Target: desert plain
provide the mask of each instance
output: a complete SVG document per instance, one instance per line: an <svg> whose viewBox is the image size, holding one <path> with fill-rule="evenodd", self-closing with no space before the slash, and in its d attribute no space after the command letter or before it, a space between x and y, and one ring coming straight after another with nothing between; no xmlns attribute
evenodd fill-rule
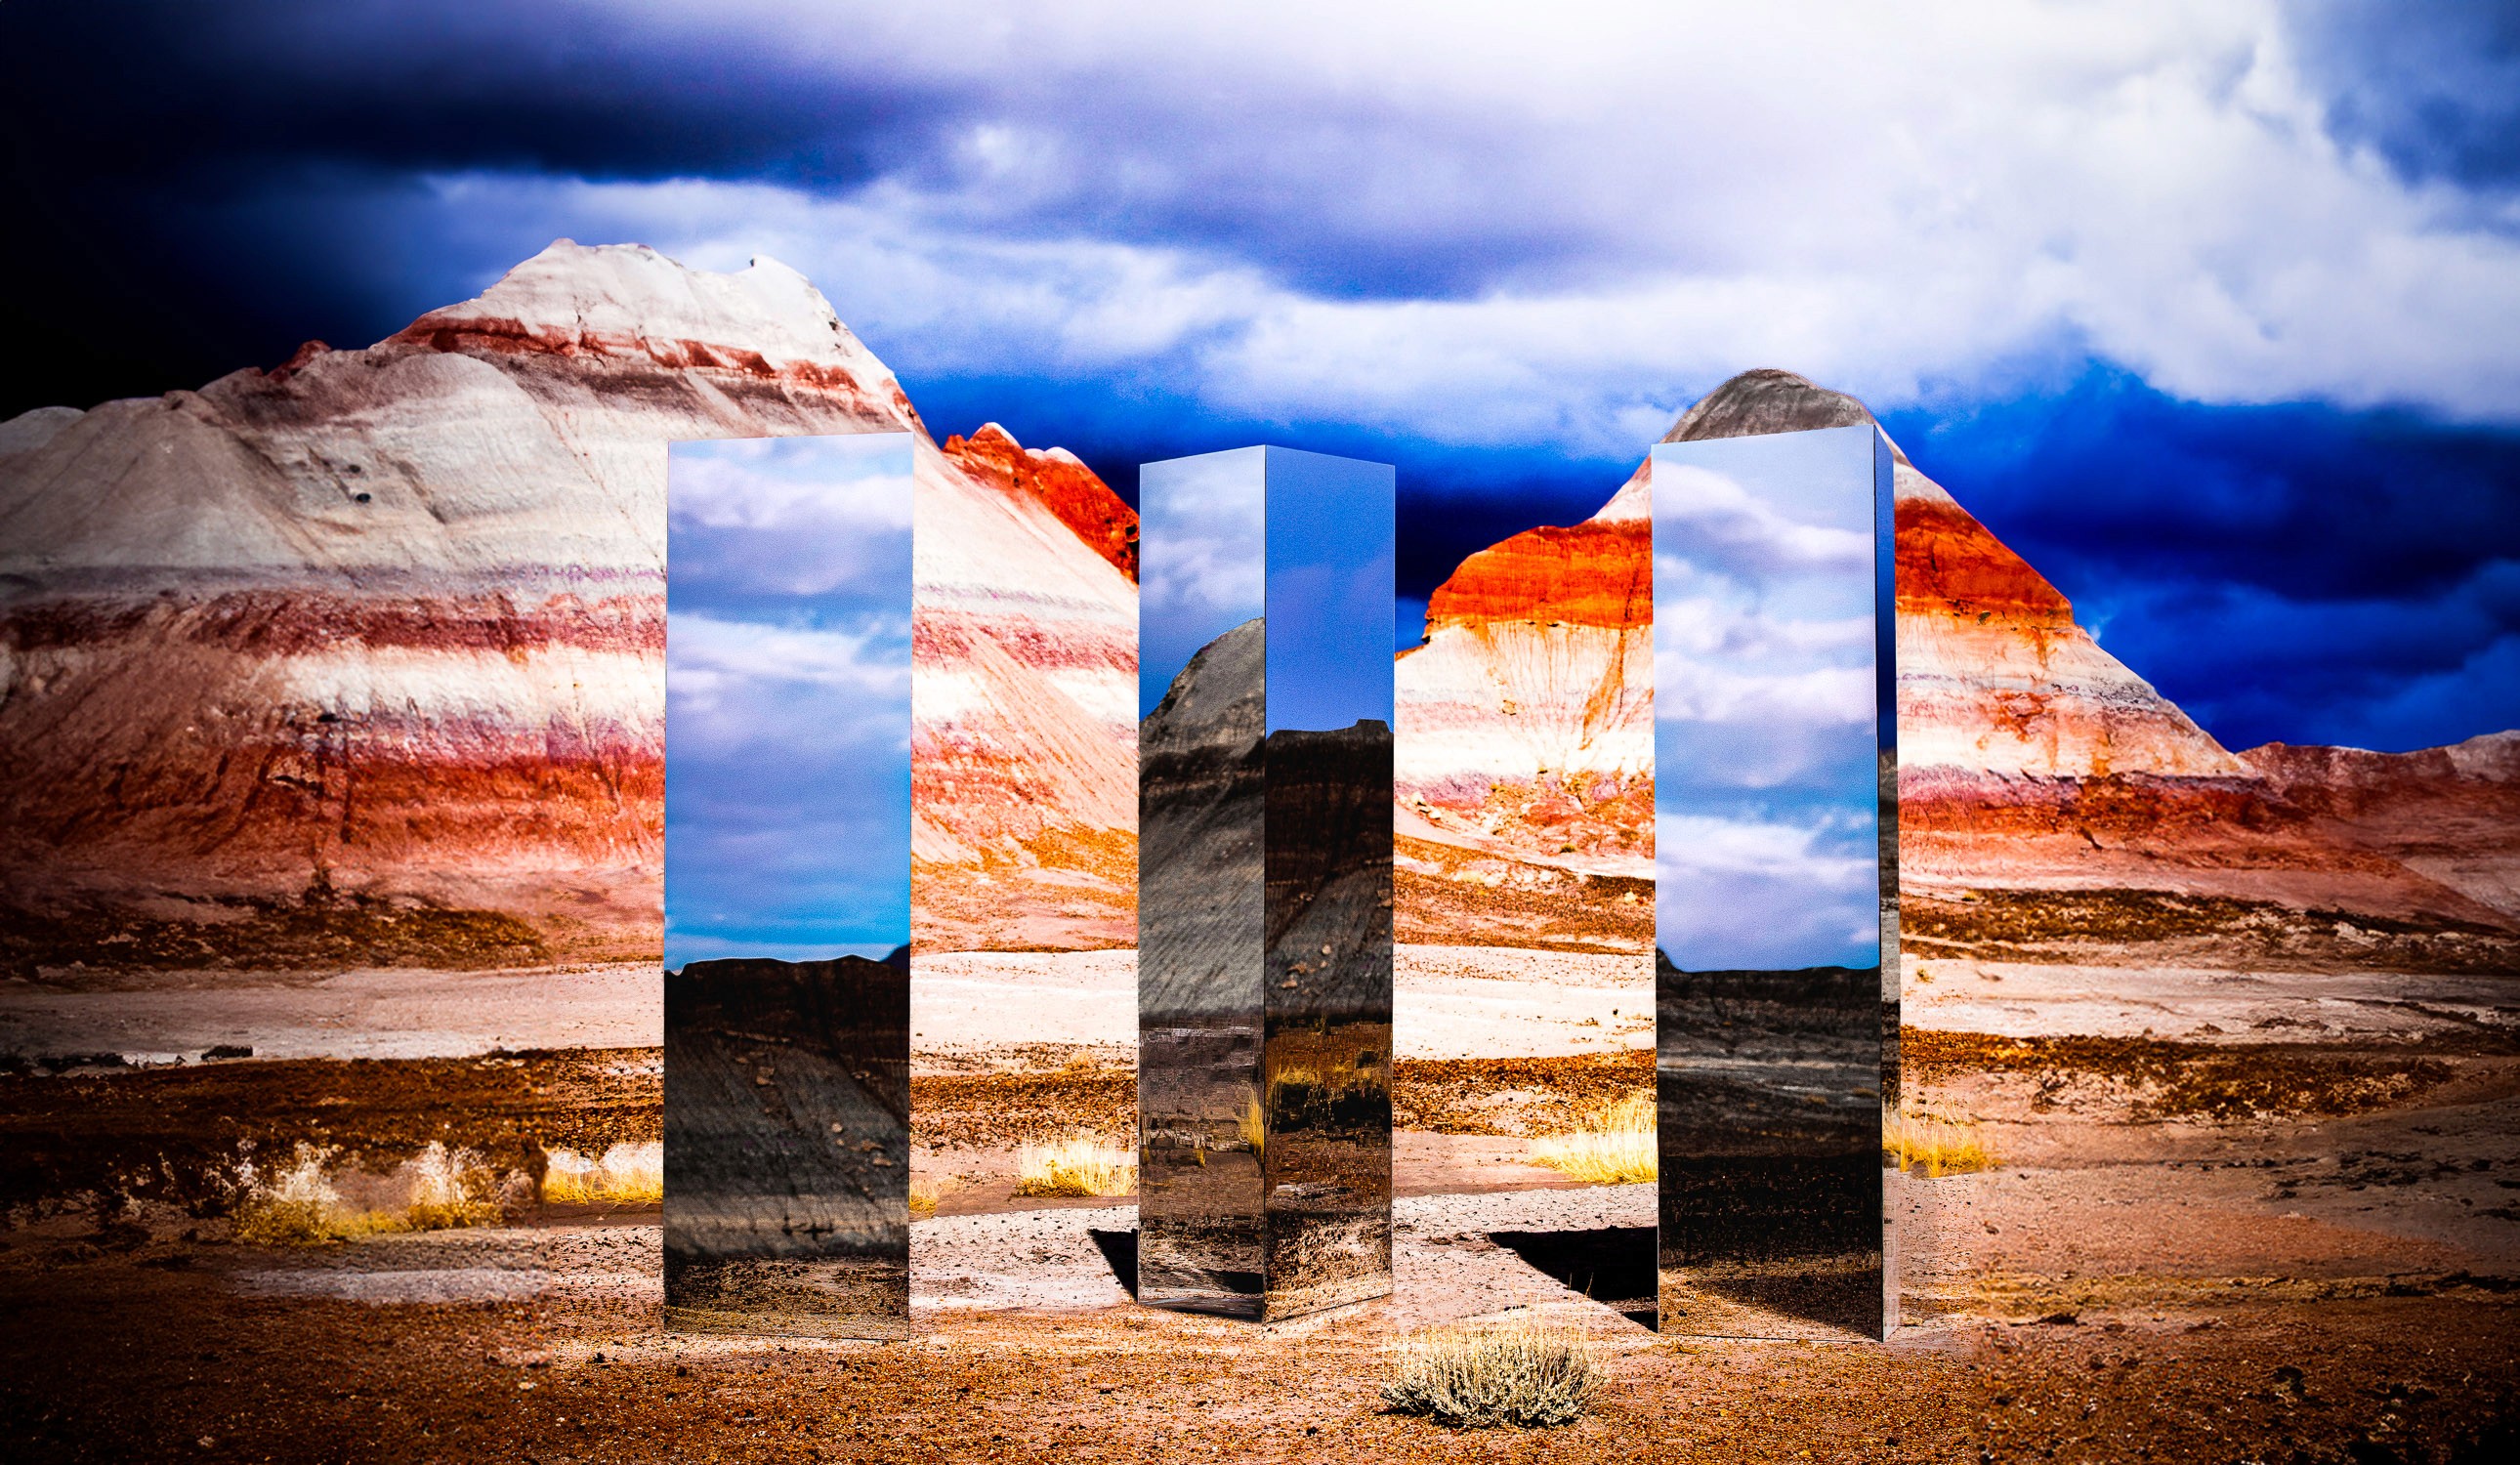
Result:
<svg viewBox="0 0 2520 1465"><path fill-rule="evenodd" d="M1167 1313L1131 1302L1133 1209L1126 1198L1018 1199L1008 1160L1027 1126L1118 1121L1134 1103L1112 1018L1128 1015L1129 953L992 954L940 962L914 1014L916 1166L964 1180L913 1227L913 1338L885 1344L677 1337L661 1329L660 1232L653 1205L557 1204L511 1179L483 1223L290 1246L237 1238L235 1159L308 1142L335 1148L342 1192L364 1172L373 1196L432 1138L529 1181L555 1149L593 1153L658 1135L659 1067L654 1046L505 1048L490 1032L439 1034L440 1052L139 1062L17 1049L0 1088L9 1227L0 1234L0 1418L22 1458L884 1459L916 1454L1101 1459L1379 1457L2484 1460L2509 1448L2520 1267L2520 997L2477 974L2143 967L2115 950L2080 965L1909 954L1906 1107L1982 1134L1992 1169L1899 1178L1904 1325L1886 1345L1660 1339L1651 1328L1651 1186L1586 1186L1522 1161L1523 1137L1648 1074L1636 957L1410 947L1400 961L1395 1296L1269 1328ZM1386 1411L1377 1392L1393 1345L1416 1327L1536 1316L1583 1330L1611 1379L1585 1421L1557 1432L1459 1434ZM309 1031L338 989L223 977L232 999L302 1006ZM1509 1010L1524 1052L1456 1057L1467 1014ZM18 982L0 1004L19 1033L77 984ZM1027 1001L991 998L1015 972Z"/></svg>

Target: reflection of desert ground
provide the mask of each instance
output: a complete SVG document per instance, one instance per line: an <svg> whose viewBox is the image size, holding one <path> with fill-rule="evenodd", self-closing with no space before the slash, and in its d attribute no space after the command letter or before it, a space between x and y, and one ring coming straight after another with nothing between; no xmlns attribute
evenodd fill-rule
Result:
<svg viewBox="0 0 2520 1465"><path fill-rule="evenodd" d="M1403 946L1395 949L1396 1191L1405 1194L1564 1186L1574 1183L1558 1172L1521 1163L1531 1136L1567 1129L1598 1105L1651 1088L1651 957L1475 947ZM1135 1128L1136 974L1133 951L1078 953L951 953L918 956L913 1000L914 1167L941 1181L940 1216L1009 1209L1091 1207L1092 1199L1014 1196L1016 1147L1026 1139L1081 1130L1127 1137Z"/></svg>

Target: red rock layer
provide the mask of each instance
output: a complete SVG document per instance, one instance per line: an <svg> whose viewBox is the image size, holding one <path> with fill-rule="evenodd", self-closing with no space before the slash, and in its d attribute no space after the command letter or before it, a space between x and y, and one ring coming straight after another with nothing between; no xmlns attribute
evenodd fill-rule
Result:
<svg viewBox="0 0 2520 1465"><path fill-rule="evenodd" d="M1080 539L1135 583L1138 575L1138 514L1080 461L1060 450L1041 451L1025 449L997 422L983 424L969 439L949 435L943 446L944 454L970 474L1010 492L1025 494L1039 501Z"/></svg>
<svg viewBox="0 0 2520 1465"><path fill-rule="evenodd" d="M1470 556L1428 598L1427 630L1500 620L1568 623L1624 630L1651 624L1651 526L1649 520L1591 521L1568 527L1546 526L1527 531Z"/></svg>
<svg viewBox="0 0 2520 1465"><path fill-rule="evenodd" d="M51 948L109 954L140 928L221 929L220 960L288 960L247 931L305 896L408 904L526 921L552 954L654 955L660 935L666 442L686 438L909 430L917 443L919 512L940 543L972 548L968 594L921 582L920 616L960 617L964 661L991 667L993 706L1122 706L1135 688L1128 584L1046 506L1106 494L1063 455L1025 455L1026 484L964 467L929 444L899 385L802 278L769 261L728 276L693 272L637 245L585 249L562 241L473 301L436 312L365 351L306 346L273 372L240 371L196 392L30 414L0 427L0 959L41 968ZM1102 711L1073 717L1038 771L1041 727L944 716L915 738L931 758L979 747L1014 791L945 764L939 824L995 839L1016 824L1039 837L996 870L971 942L1012 926L1029 946L1108 945L1134 855L1133 777Z"/></svg>
<svg viewBox="0 0 2520 1465"><path fill-rule="evenodd" d="M1895 507L1897 594L1901 612L1911 616L1934 611L1984 618L2002 616L2017 633L2032 636L2073 628L2072 604L2053 586L1954 501L1917 496L1899 499Z"/></svg>
<svg viewBox="0 0 2520 1465"><path fill-rule="evenodd" d="M2448 746L2396 755L2350 748L2268 744L2237 755L2280 796L2362 847L2380 852L2507 917L2520 917L2520 732L2504 732Z"/></svg>

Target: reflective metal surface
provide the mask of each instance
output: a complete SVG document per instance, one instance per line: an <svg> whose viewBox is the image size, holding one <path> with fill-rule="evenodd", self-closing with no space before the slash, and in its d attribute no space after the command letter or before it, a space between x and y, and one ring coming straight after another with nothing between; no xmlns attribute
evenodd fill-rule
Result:
<svg viewBox="0 0 2520 1465"><path fill-rule="evenodd" d="M841 1337L902 1337L908 1329L909 793L912 442L906 434L676 443L668 471L668 556L664 1236L667 1325L677 1329Z"/></svg>
<svg viewBox="0 0 2520 1465"><path fill-rule="evenodd" d="M1657 1042L1660 1322L1675 1334L1882 1338L1897 1319L1881 1131L1897 1090L1895 714L1889 619L1888 452L1876 429L1867 426L1660 445L1653 450L1657 757Z"/></svg>
<svg viewBox="0 0 2520 1465"><path fill-rule="evenodd" d="M1269 448L1148 465L1141 475L1143 584L1140 881L1141 1101L1140 1301L1255 1319L1284 1317L1390 1291L1391 750L1390 671L1392 476L1389 467Z"/></svg>

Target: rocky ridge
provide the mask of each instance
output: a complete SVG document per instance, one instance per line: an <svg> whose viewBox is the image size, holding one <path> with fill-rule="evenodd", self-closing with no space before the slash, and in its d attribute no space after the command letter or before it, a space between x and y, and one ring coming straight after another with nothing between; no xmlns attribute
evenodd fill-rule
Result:
<svg viewBox="0 0 2520 1465"><path fill-rule="evenodd" d="M955 548L920 562L916 633L934 655L920 675L917 757L931 782L919 843L924 944L1124 945L1131 912L1134 586L1111 551L1128 511L1079 465L984 431L950 454L935 447L897 381L802 277L770 259L725 276L688 269L647 248L558 243L467 303L436 310L363 351L309 344L279 369L239 371L197 391L28 414L0 426L0 862L10 890L0 937L15 966L293 964L309 921L354 944L401 930L390 958L424 964L654 954L659 936L666 442L684 438L906 430L917 444L918 510ZM956 894L985 876L985 915Z"/></svg>
<svg viewBox="0 0 2520 1465"><path fill-rule="evenodd" d="M2508 733L2424 754L2379 755L2272 747L2234 756L2077 625L2069 600L1901 453L1895 453L1901 889L1921 929L1970 936L1967 906L1986 891L2103 893L2094 908L2127 915L2088 934L2140 938L2169 902L2296 914L2317 924L2335 911L2362 912L2469 943L2490 962L2514 929L2515 821ZM1570 529L1536 529L1469 558L1429 600L1427 643L1398 658L1403 939L1554 945L1603 939L1634 907L1617 860L1651 853L1649 460L1592 520ZM1666 442L1870 422L1862 403L1779 370L1736 376L1680 417ZM1536 904L1593 914L1535 919ZM2183 905L2170 924L2194 924Z"/></svg>

